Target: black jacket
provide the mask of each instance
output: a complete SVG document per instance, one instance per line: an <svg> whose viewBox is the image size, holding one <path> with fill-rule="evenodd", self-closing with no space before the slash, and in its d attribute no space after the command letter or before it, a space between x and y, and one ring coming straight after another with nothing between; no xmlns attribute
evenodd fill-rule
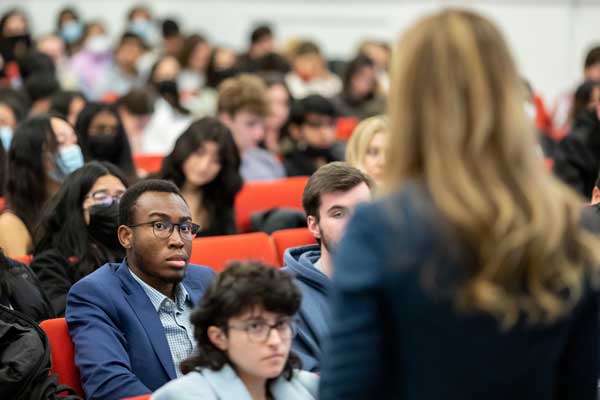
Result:
<svg viewBox="0 0 600 400"><path fill-rule="evenodd" d="M561 179L575 190L588 199L591 197L594 185L597 178L600 166L600 123L595 110L583 112L575 121L571 131L558 145L555 152L554 169L554 173Z"/></svg>
<svg viewBox="0 0 600 400"><path fill-rule="evenodd" d="M0 304L18 311L32 319L38 322L54 317L54 313L46 296L42 289L39 281L35 275L28 266L4 256L0 255L6 262L2 261L3 269L0 273L0 279L3 281L0 287Z"/></svg>

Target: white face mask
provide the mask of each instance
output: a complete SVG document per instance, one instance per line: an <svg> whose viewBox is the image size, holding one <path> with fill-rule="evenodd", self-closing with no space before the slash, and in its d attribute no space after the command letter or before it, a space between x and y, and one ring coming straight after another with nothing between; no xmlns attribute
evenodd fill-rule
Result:
<svg viewBox="0 0 600 400"><path fill-rule="evenodd" d="M109 38L105 35L97 35L88 39L85 44L85 48L92 53L97 54L101 54L108 53L111 49L111 43Z"/></svg>
<svg viewBox="0 0 600 400"><path fill-rule="evenodd" d="M0 139L5 152L8 152L13 136L13 129L9 126L1 126L0 129Z"/></svg>

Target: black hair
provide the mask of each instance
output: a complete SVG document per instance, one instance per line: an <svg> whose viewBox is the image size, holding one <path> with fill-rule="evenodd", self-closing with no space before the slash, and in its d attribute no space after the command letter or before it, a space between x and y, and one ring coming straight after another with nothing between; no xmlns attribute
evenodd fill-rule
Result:
<svg viewBox="0 0 600 400"><path fill-rule="evenodd" d="M132 88L131 90L119 98L116 102L117 107L123 107L131 114L140 116L145 115L149 115L153 113L154 107L151 93L146 88Z"/></svg>
<svg viewBox="0 0 600 400"><path fill-rule="evenodd" d="M83 93L79 91L69 90L62 90L57 92L53 95L51 99L50 112L55 113L64 117L68 117L70 110L71 104L76 98L80 98L86 101L86 97Z"/></svg>
<svg viewBox="0 0 600 400"><path fill-rule="evenodd" d="M0 304L6 304L9 300L14 295L15 285L15 279L14 275L10 271L10 265L8 259L0 247Z"/></svg>
<svg viewBox="0 0 600 400"><path fill-rule="evenodd" d="M5 12L0 18L0 38L4 37L4 29L7 22L10 17L17 15L22 15L27 21L27 17L24 11L18 8L13 8L6 11Z"/></svg>
<svg viewBox="0 0 600 400"><path fill-rule="evenodd" d="M345 96L351 96L351 84L353 76L357 74L361 69L366 68L375 68L375 64L372 59L364 55L359 55L349 62L346 67L344 72L342 81L343 85L343 92ZM375 97L375 90L376 86L374 81L373 88L365 97L359 100L369 100Z"/></svg>
<svg viewBox="0 0 600 400"><path fill-rule="evenodd" d="M18 98L21 93L11 89L0 89L0 105L8 107L12 112L16 122L16 126L25 118L26 112L26 108L24 104L25 100ZM3 196L6 181L7 169L7 152L2 145L0 148L0 196Z"/></svg>
<svg viewBox="0 0 600 400"><path fill-rule="evenodd" d="M213 235L222 235L236 233L234 219L234 205L235 197L242 187L243 181L239 173L240 161L239 153L229 129L216 118L206 117L192 123L181 135L177 140L172 151L163 161L158 177L172 181L181 189L186 181L183 169L183 165L186 159L206 142L211 141L217 144L221 169L214 179L200 188L201 192L200 197L202 201L201 207L206 210L209 219L207 227L202 227L202 231L206 231Z"/></svg>
<svg viewBox="0 0 600 400"><path fill-rule="evenodd" d="M182 373L188 373L199 368L207 368L213 370L219 370L227 364L232 364L225 352L217 348L210 340L208 336L208 327L215 326L227 332L229 319L239 316L258 307L266 311L291 317L295 315L300 306L302 295L290 276L285 272L258 262L233 262L222 272L215 279L203 296L199 306L192 314L191 321L194 326L194 335L198 344L194 354L180 364ZM293 369L301 366L300 360L291 350L281 375L287 380L291 380L293 375ZM276 379L270 379L267 383L271 383Z"/></svg>
<svg viewBox="0 0 600 400"><path fill-rule="evenodd" d="M185 200L176 185L170 181L158 179L146 179L138 182L129 187L121 198L119 205L119 225L125 225L127 226L135 224L134 218L136 203L140 196L147 192L173 193L177 195L185 202Z"/></svg>
<svg viewBox="0 0 600 400"><path fill-rule="evenodd" d="M584 68L587 68L600 63L600 46L594 46L588 51L586 55L584 64Z"/></svg>
<svg viewBox="0 0 600 400"><path fill-rule="evenodd" d="M131 151L129 140L126 134L118 112L115 106L109 104L97 102L89 102L79 114L75 127L78 138L78 143L81 148L86 161L95 160L94 150L89 144L89 128L94 118L99 114L103 112L107 112L113 115L117 121L117 129L114 141L114 146L118 149L110 159L98 160L101 161L107 161L113 163L121 169L131 181L135 180L136 174Z"/></svg>
<svg viewBox="0 0 600 400"><path fill-rule="evenodd" d="M56 32L59 32L61 28L62 21L65 16L69 15L76 21L80 21L80 17L78 12L72 7L65 7L60 10L57 17L56 24Z"/></svg>
<svg viewBox="0 0 600 400"><path fill-rule="evenodd" d="M200 44L208 44L207 39L202 35L196 33L190 35L185 38L182 48L178 56L178 59L182 68L187 68L189 65L189 61L196 47Z"/></svg>
<svg viewBox="0 0 600 400"><path fill-rule="evenodd" d="M130 21L133 19L134 14L140 11L147 13L151 18L152 14L149 7L142 3L140 3L130 8L127 14L127 20Z"/></svg>
<svg viewBox="0 0 600 400"><path fill-rule="evenodd" d="M218 52L225 49L220 47L214 47L211 52L208 63L206 73L206 86L212 88L218 88L219 84L226 79L233 77L237 75L242 72L241 68L238 64L238 61L231 67L224 70L218 70L216 66L216 58Z"/></svg>
<svg viewBox="0 0 600 400"><path fill-rule="evenodd" d="M8 154L8 164L5 194L6 200L6 208L10 210L23 221L28 230L32 231L37 224L43 206L49 197L47 186L48 172L45 167L45 158L49 154L55 154L58 146L56 138L52 129L49 115L42 115L27 119L18 126L13 137Z"/></svg>
<svg viewBox="0 0 600 400"><path fill-rule="evenodd" d="M149 49L148 45L145 40L141 36L137 34L132 31L127 31L122 34L116 47L116 49L118 49L123 46L125 42L129 40L133 40L137 41L140 46L141 47L145 50Z"/></svg>
<svg viewBox="0 0 600 400"><path fill-rule="evenodd" d="M291 66L287 59L279 54L274 52L270 52L263 55L256 60L256 68L259 73L266 72L270 72L277 73L286 74L291 71Z"/></svg>
<svg viewBox="0 0 600 400"><path fill-rule="evenodd" d="M34 103L39 100L50 98L52 96L60 90L60 85L54 74L48 73L37 73L30 76L25 80L24 85L25 90L31 102Z"/></svg>
<svg viewBox="0 0 600 400"><path fill-rule="evenodd" d="M270 26L265 24L261 24L254 28L250 36L250 44L254 44L268 37L272 37L274 35Z"/></svg>
<svg viewBox="0 0 600 400"><path fill-rule="evenodd" d="M318 94L314 94L293 102L290 111L289 123L292 124L301 125L305 123L307 115L310 114L325 115L334 118L338 116L334 106L330 100Z"/></svg>
<svg viewBox="0 0 600 400"><path fill-rule="evenodd" d="M172 58L178 61L176 57L169 55L164 55L158 58L152 66L149 73L148 82L151 86L158 94L162 98L174 109L181 114L186 115L190 114L190 111L181 104L177 83L172 81L165 84L154 80L154 76L156 71L162 62L168 58Z"/></svg>
<svg viewBox="0 0 600 400"><path fill-rule="evenodd" d="M162 25L162 34L163 38L167 38L177 36L181 35L180 34L180 29L178 24L176 20L168 18L163 20Z"/></svg>
<svg viewBox="0 0 600 400"><path fill-rule="evenodd" d="M575 91L573 103L571 108L569 118L574 121L580 114L588 108L594 88L600 87L600 81L588 80L577 87L576 91Z"/></svg>
<svg viewBox="0 0 600 400"><path fill-rule="evenodd" d="M34 255L50 249L55 249L67 259L71 257L76 257L78 261L75 272L76 280L88 274L110 260L112 249L108 248L108 245L93 238L88 232L84 218L83 205L86 196L99 178L108 175L116 176L127 188L127 181L120 170L115 166L107 162L92 161L68 175L62 184L61 188L50 200L44 210L39 223L34 232Z"/></svg>
<svg viewBox="0 0 600 400"><path fill-rule="evenodd" d="M37 50L29 50L23 57L18 60L18 67L21 78L25 81L30 77L36 75L50 75L54 76L56 73L56 68L54 62L50 56Z"/></svg>

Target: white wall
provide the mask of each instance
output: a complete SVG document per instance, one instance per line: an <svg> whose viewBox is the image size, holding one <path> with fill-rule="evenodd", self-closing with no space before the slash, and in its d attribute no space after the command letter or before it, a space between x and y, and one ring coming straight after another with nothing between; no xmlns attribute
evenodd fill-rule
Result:
<svg viewBox="0 0 600 400"><path fill-rule="evenodd" d="M157 17L176 16L185 30L204 32L214 42L242 49L251 26L258 21L270 21L275 28L280 42L294 35L303 35L318 41L329 57L350 57L361 39L368 37L392 40L419 16L448 5L471 7L490 17L500 25L510 43L523 74L549 102L559 93L572 86L580 79L585 50L593 43L600 42L600 0L508 0L458 1L430 0L412 1L392 0L157 0L148 2ZM44 33L52 30L58 10L65 5L74 5L85 18L99 18L105 21L111 34L116 35L121 32L127 9L140 1L132 0L91 0L66 2L62 0L0 0L0 13L11 7L18 6L26 10L32 21L34 33Z"/></svg>

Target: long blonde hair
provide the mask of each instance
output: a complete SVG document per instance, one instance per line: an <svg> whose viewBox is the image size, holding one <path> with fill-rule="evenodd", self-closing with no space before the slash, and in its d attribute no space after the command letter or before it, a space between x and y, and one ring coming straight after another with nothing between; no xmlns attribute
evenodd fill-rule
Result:
<svg viewBox="0 0 600 400"><path fill-rule="evenodd" d="M374 136L379 133L388 133L389 129L387 116L377 115L366 119L360 122L353 131L351 136L347 143L345 156L346 162L352 166L361 170L364 172L364 159L371 141Z"/></svg>
<svg viewBox="0 0 600 400"><path fill-rule="evenodd" d="M390 132L384 188L388 192L399 190L407 180L419 179L432 197L433 204L465 247L473 252L476 261L469 279L460 287L455 297L455 303L461 311L482 311L496 315L505 328L512 326L522 312L532 321L553 321L570 310L580 297L585 276L600 263L600 247L597 239L580 226L582 200L545 171L535 150L536 142L534 132L524 113L524 91L508 47L495 25L473 12L449 9L425 18L407 31L396 46L392 68L392 84L390 94Z"/></svg>

